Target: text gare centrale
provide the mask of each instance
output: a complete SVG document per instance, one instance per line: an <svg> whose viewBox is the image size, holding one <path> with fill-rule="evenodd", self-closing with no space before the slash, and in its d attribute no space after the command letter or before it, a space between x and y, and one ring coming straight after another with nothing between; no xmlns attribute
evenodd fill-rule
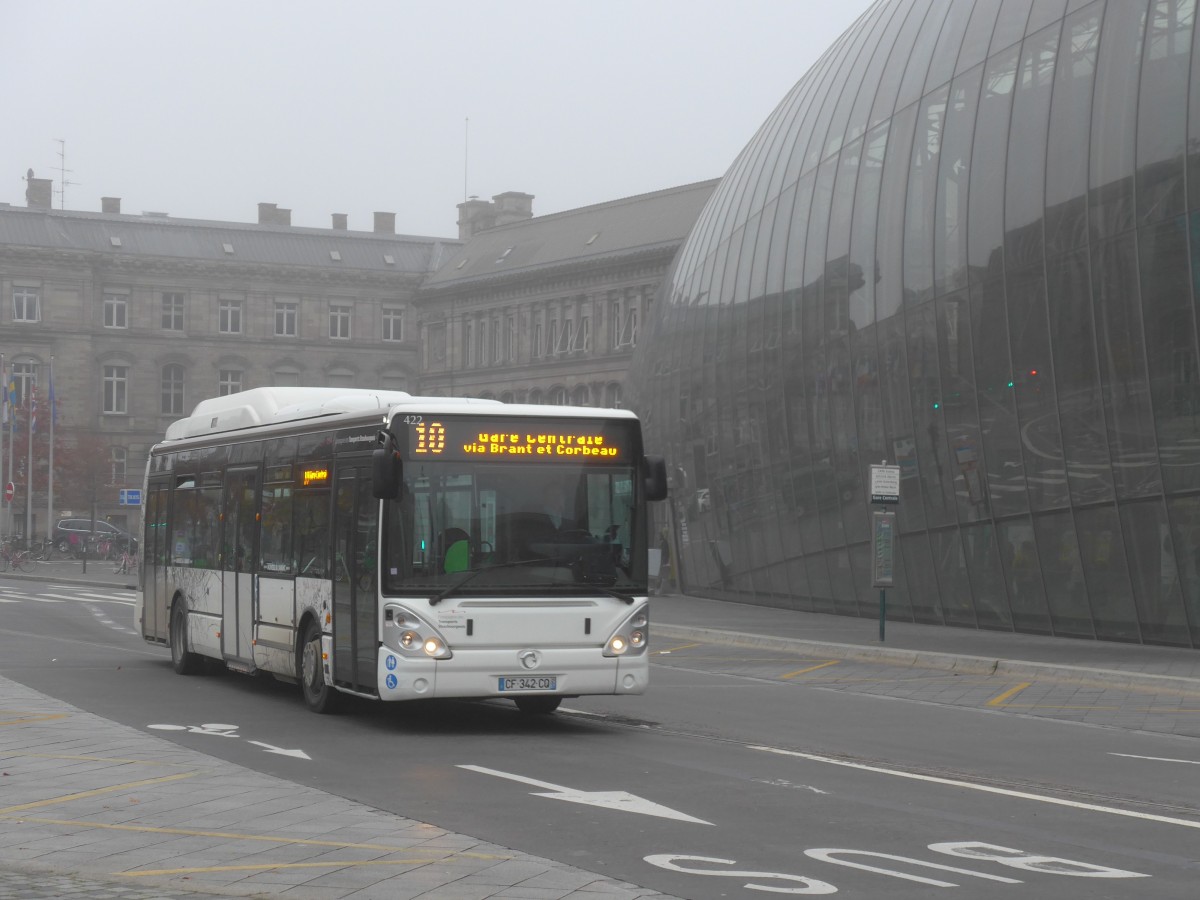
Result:
<svg viewBox="0 0 1200 900"><path fill-rule="evenodd" d="M615 458L618 454L618 447L605 445L604 437L599 435L480 433L474 442L463 445L463 453L478 455L535 455L581 457L602 457Z"/></svg>

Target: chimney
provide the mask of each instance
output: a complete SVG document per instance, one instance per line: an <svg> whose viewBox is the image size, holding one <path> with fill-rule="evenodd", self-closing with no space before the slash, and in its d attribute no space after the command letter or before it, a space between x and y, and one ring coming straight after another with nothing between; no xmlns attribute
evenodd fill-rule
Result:
<svg viewBox="0 0 1200 900"><path fill-rule="evenodd" d="M527 220L533 217L532 209L533 195L520 192L506 192L493 196L493 203L495 210L495 225L503 225L513 222Z"/></svg>
<svg viewBox="0 0 1200 900"><path fill-rule="evenodd" d="M102 211L104 213L120 214L121 210L121 199L114 197L101 197Z"/></svg>
<svg viewBox="0 0 1200 900"><path fill-rule="evenodd" d="M332 213L332 228L335 230L340 230L344 231L348 229L348 215L344 213Z"/></svg>
<svg viewBox="0 0 1200 900"><path fill-rule="evenodd" d="M258 224L290 226L290 220L291 210L278 208L276 204L259 202L258 207Z"/></svg>
<svg viewBox="0 0 1200 900"><path fill-rule="evenodd" d="M458 227L459 226L459 239L467 239L477 233L493 226L492 203L473 197L467 201L456 206L459 211Z"/></svg>
<svg viewBox="0 0 1200 900"><path fill-rule="evenodd" d="M52 206L52 179L36 178L31 167L27 173L26 201L29 208L50 210Z"/></svg>
<svg viewBox="0 0 1200 900"><path fill-rule="evenodd" d="M376 211L374 214L374 233L395 233L395 213L389 212L382 212Z"/></svg>

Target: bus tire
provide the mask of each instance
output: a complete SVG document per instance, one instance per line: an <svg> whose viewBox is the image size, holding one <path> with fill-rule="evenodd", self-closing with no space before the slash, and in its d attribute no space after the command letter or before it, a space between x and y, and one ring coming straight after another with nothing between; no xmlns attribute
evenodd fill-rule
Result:
<svg viewBox="0 0 1200 900"><path fill-rule="evenodd" d="M546 715L555 712L559 706L562 698L557 696L542 696L517 697L514 701L519 711L527 715Z"/></svg>
<svg viewBox="0 0 1200 900"><path fill-rule="evenodd" d="M305 702L309 709L319 714L328 714L336 712L339 704L340 696L334 688L324 682L322 659L322 635L315 619L309 619L297 651L297 676L300 683Z"/></svg>
<svg viewBox="0 0 1200 900"><path fill-rule="evenodd" d="M193 675L199 673L203 667L203 659L197 654L189 650L187 646L187 623L185 602L181 598L172 605L170 620L170 646L173 669L179 675Z"/></svg>

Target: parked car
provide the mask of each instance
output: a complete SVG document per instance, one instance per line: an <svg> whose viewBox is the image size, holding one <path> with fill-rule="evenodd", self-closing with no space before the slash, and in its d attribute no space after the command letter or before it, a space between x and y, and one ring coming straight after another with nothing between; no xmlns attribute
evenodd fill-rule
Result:
<svg viewBox="0 0 1200 900"><path fill-rule="evenodd" d="M92 520L88 518L65 518L57 521L52 532L52 539L57 549L63 553L74 551L82 552L84 545L91 539L108 539L121 544L130 544L136 540L127 532L103 520L97 520L94 524L94 531Z"/></svg>

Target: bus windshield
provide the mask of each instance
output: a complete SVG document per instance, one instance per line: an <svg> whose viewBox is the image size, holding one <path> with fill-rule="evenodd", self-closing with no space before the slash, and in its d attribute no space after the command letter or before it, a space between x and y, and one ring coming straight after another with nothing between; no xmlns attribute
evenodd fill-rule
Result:
<svg viewBox="0 0 1200 900"><path fill-rule="evenodd" d="M384 592L536 593L538 589L557 590L572 586L627 594L646 592L646 538L634 514L634 469L628 465L501 463L478 462L466 467L437 459L406 462L401 497L385 504L382 567Z"/></svg>

